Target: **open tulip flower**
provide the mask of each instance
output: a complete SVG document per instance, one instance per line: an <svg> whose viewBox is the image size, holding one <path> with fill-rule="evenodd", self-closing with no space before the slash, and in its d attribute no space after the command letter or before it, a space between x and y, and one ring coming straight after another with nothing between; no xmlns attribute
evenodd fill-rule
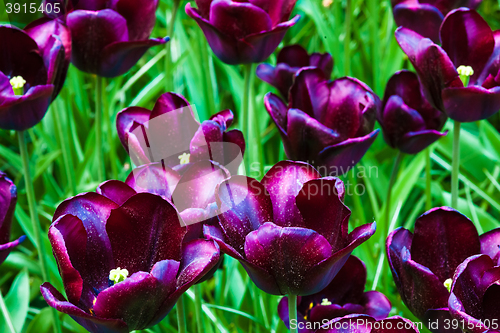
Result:
<svg viewBox="0 0 500 333"><path fill-rule="evenodd" d="M498 260L499 254L498 246L500 229L479 236L473 223L468 218L457 211L446 207L440 207L429 211L417 219L415 226L414 234L404 228L400 228L391 233L387 239L387 252L390 265L396 285L404 302L413 314L426 324L433 324L428 328L433 332L462 332L451 324L451 317L448 307L449 291L455 271L462 262L469 257L482 253L491 255Z"/></svg>
<svg viewBox="0 0 500 333"><path fill-rule="evenodd" d="M449 306L452 316L456 319L459 326L464 332L473 333L481 333L486 332L491 333L500 331L499 323L500 317L500 266L496 260L492 260L490 256L482 254L474 256L469 258L459 266L455 275L449 300ZM497 257L500 252L500 232L498 229L495 236L495 242L497 246Z"/></svg>
<svg viewBox="0 0 500 333"><path fill-rule="evenodd" d="M357 79L346 77L330 82L320 68L303 68L297 74L289 95L289 102L288 106L277 96L271 93L267 94L265 98L265 106L276 125L282 138L285 151L289 159L294 160L304 161L317 167L322 174L329 175L342 175L359 162L376 138L380 130L374 130L376 114L381 106L380 100L369 87Z"/></svg>
<svg viewBox="0 0 500 333"><path fill-rule="evenodd" d="M0 26L0 45L7 45L3 49L0 59L0 128L8 130L25 130L34 126L42 120L51 102L60 90L65 79L68 65L65 53L72 49L68 39L68 32L63 24L43 24L39 22L28 26L27 30L23 31L14 27L6 26Z"/></svg>
<svg viewBox="0 0 500 333"><path fill-rule="evenodd" d="M186 229L175 207L163 197L148 193L136 193L125 184L114 181L100 186L97 193L85 193L64 201L56 210L53 223L49 230L49 237L63 282L67 300L51 285L46 283L41 286L42 294L49 305L71 317L90 332L126 332L151 327L161 321L173 307L179 297L216 265L219 259L219 248L214 242L200 239L184 242Z"/></svg>
<svg viewBox="0 0 500 333"><path fill-rule="evenodd" d="M258 63L263 61L271 55L282 41L287 30L297 22L300 17L297 16L289 20L292 11L297 0L278 0L274 1L262 0L246 0L242 1L228 0L195 0L199 9L193 9L189 3L185 7L186 13L195 20L203 31L210 46L218 58L228 64L235 64Z"/></svg>
<svg viewBox="0 0 500 333"><path fill-rule="evenodd" d="M3 263L12 250L24 240L25 235L14 241L10 242L10 233L13 215L17 201L17 188L9 178L7 178L6 174L0 171L0 264Z"/></svg>
<svg viewBox="0 0 500 333"><path fill-rule="evenodd" d="M434 43L439 43L439 30L444 17L452 10L461 7L467 7L475 10L483 0L395 0L391 0L391 4L393 8L393 13L396 24L414 31L427 38L430 38Z"/></svg>
<svg viewBox="0 0 500 333"><path fill-rule="evenodd" d="M378 320L367 315L357 314L352 314L341 318L337 318L324 325L321 329L310 331L316 333L419 333L417 326L409 320L398 316L391 317L386 319Z"/></svg>
<svg viewBox="0 0 500 333"><path fill-rule="evenodd" d="M156 20L156 10L158 6L158 0L146 0L142 1L120 0L107 1L103 0L91 1L68 1L68 5L62 12L66 13L64 17L71 32L72 40L72 63L79 69L85 72L96 74L102 77L116 77L129 71L150 47L166 43L168 38L149 39Z"/></svg>
<svg viewBox="0 0 500 333"><path fill-rule="evenodd" d="M220 212L219 216L220 228L204 225L204 232L207 237L216 241L224 252L240 261L257 287L270 294L279 295L295 295L304 296L314 294L328 286L347 260L353 250L372 236L375 231L375 223L363 225L348 234L348 222L351 212L344 204L344 185L340 179L332 177L323 178L313 167L305 163L285 161L277 164L266 174L261 182L244 176L233 176L219 185L215 195Z"/></svg>
<svg viewBox="0 0 500 333"><path fill-rule="evenodd" d="M435 107L448 115L448 117L459 122L472 122L488 118L500 110L500 36L498 32L493 33L486 21L474 10L460 8L449 13L444 20L440 29L441 46L411 30L403 27L398 28L396 35L399 44L407 55L418 73L427 100Z"/></svg>
<svg viewBox="0 0 500 333"><path fill-rule="evenodd" d="M330 78L333 70L333 57L328 53L323 54L315 53L309 55L305 49L299 45L285 46L279 53L276 67L269 64L260 64L257 68L257 76L262 80L277 88L281 95L286 99L288 99L289 90L293 84L296 73L303 67L316 67L321 69L324 73L326 78Z"/></svg>
<svg viewBox="0 0 500 333"><path fill-rule="evenodd" d="M421 92L420 85L417 75L409 71L403 70L393 75L387 84L383 101L381 111L377 116L378 120L381 125L386 142L393 148L398 148L401 152L409 154L416 154L447 134L439 132L445 124L447 118L445 114L434 108L429 104Z"/></svg>
<svg viewBox="0 0 500 333"><path fill-rule="evenodd" d="M166 166L181 172L196 162L211 160L223 165L233 173L236 173L245 150L245 141L240 130L227 130L233 121L233 113L229 109L220 112L201 124L195 119L192 108L182 95L171 93L166 93L159 98L152 111L144 108L136 107L126 108L117 115L117 129L120 140L136 165L140 165L162 161Z"/></svg>
<svg viewBox="0 0 500 333"><path fill-rule="evenodd" d="M298 305L298 319L304 329L299 328L299 333L311 333L306 327L313 327L331 320L351 314L367 314L377 320L386 318L391 310L391 304L387 297L381 293L376 291L364 292L367 275L366 268L363 262L354 256L350 256L346 263L328 286L320 292L312 295L299 297L297 301ZM288 297L283 297L278 306L278 313L281 319L289 329L290 328Z"/></svg>

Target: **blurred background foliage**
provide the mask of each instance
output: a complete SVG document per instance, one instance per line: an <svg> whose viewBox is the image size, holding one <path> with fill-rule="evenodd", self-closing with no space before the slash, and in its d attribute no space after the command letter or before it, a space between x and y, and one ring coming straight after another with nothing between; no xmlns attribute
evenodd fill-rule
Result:
<svg viewBox="0 0 500 333"><path fill-rule="evenodd" d="M46 232L56 207L61 201L80 192L94 191L97 184L97 163L105 163L107 179L124 180L131 170L130 162L117 137L115 119L117 112L128 106L152 107L159 96L169 87L196 106L200 120L205 120L218 111L229 108L235 111L237 128L243 88L243 68L223 64L212 53L199 27L183 10L186 2L182 0L173 28L170 45L173 66L165 73L166 48L156 47L150 50L127 75L105 81L104 116L105 160L95 159L94 104L94 77L71 67L64 88L41 123L29 131L30 161L41 223ZM287 33L283 45L299 43L311 52L330 52L335 62L333 77L353 76L368 84L382 98L386 82L397 70L412 67L394 39L395 26L389 0L298 0L295 12L302 15L301 21ZM375 277L380 276L376 288L387 295L393 304L393 313L416 320L403 304L397 292L387 263L378 265L383 257L384 231L402 226L412 229L415 219L425 211L425 155L404 156L393 192L391 206L391 221L384 221L387 188L396 151L388 147L381 134L356 169L342 177L348 187L347 205L352 209L351 227L375 220L378 224L378 233L354 252L366 263L368 271L367 289L371 288ZM0 131L0 169L8 173L18 187L19 198L13 226L12 239L26 233L28 239L7 260L0 268L0 285L17 331L32 333L52 332L50 311L40 295L41 273L33 246L33 233L29 219L20 159L15 132ZM287 332L286 328L278 318L276 310L280 297L267 295L257 289L237 262L226 256L224 266L213 278L202 285L205 332ZM496 116L488 121L465 124L461 139L461 188L459 210L473 220L481 233L500 225L500 118ZM263 96L274 88L254 78L255 99L252 103L258 116L266 168L285 158L278 133L263 105ZM452 138L449 134L432 147L433 206L450 205L450 183ZM164 37L171 28L174 5L173 0L161 0L153 37ZM494 29L500 29L500 0L484 0L479 10ZM0 20L2 24L13 24L22 28L35 17L31 15L7 15L4 0L0 4ZM46 254L56 289L63 290L47 237L45 237ZM148 332L177 332L175 310L162 323ZM189 290L186 301L189 332L194 332L194 294ZM65 332L85 332L70 317L61 314ZM6 332L5 321L0 316L0 332ZM275 65L276 54L267 61ZM15 0L22 4L30 0Z"/></svg>

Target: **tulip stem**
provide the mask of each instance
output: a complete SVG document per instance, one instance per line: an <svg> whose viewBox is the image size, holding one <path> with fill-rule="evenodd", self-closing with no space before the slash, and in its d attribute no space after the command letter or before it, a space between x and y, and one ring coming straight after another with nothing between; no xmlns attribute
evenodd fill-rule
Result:
<svg viewBox="0 0 500 333"><path fill-rule="evenodd" d="M185 315L184 300L184 295L181 295L178 300L176 304L177 311L178 327L178 332L181 333L187 333L186 319Z"/></svg>
<svg viewBox="0 0 500 333"><path fill-rule="evenodd" d="M42 273L42 277L45 282L50 282L50 278L46 262L44 246L42 239L42 230L38 216L36 205L36 200L34 192L33 182L30 174L29 157L24 131L19 131L18 134L19 147L23 166L23 170L27 197L32 225L35 238L36 248L38 252L40 266ZM54 333L61 333L60 321L56 310L52 308L52 312L54 321Z"/></svg>
<svg viewBox="0 0 500 333"><path fill-rule="evenodd" d="M289 313L289 320L290 332L294 333L298 333L297 316L297 295L287 295L288 299Z"/></svg>
<svg viewBox="0 0 500 333"><path fill-rule="evenodd" d="M194 298L195 306L195 313L197 324L198 333L203 333L205 330L203 321L202 308L202 293L200 284L196 284L195 286L194 284L194 288L195 300Z"/></svg>
<svg viewBox="0 0 500 333"><path fill-rule="evenodd" d="M171 50L172 36L174 32L175 22L179 6L179 0L174 0L173 3L171 18L170 23L167 30L167 36L170 37L170 41L165 44L165 48L166 52L165 57L165 86L166 92L170 92L174 90L172 82L173 81L172 64Z"/></svg>
<svg viewBox="0 0 500 333"><path fill-rule="evenodd" d="M1 310L3 314L5 321L9 329L10 333L16 333L16 331L14 327L11 319L10 314L7 308L2 294L0 290L0 304Z"/></svg>
<svg viewBox="0 0 500 333"><path fill-rule="evenodd" d="M98 165L98 181L100 182L104 181L105 175L105 168L103 151L102 142L102 116L103 110L102 106L103 86L103 78L97 75L96 74L95 95L95 128L96 150L96 161Z"/></svg>
<svg viewBox="0 0 500 333"><path fill-rule="evenodd" d="M429 147L425 150L426 158L426 211L430 210L432 207L432 187L431 189L432 184L431 163L431 148Z"/></svg>
<svg viewBox="0 0 500 333"><path fill-rule="evenodd" d="M452 162L452 166L451 195L451 207L458 210L458 200L459 182L460 150L460 139L461 123L455 120L454 125L453 150Z"/></svg>
<svg viewBox="0 0 500 333"><path fill-rule="evenodd" d="M350 53L351 35L352 8L351 1L352 0L347 0L346 3L345 25L344 50L344 72L345 76L349 76L350 74L350 63L351 57Z"/></svg>

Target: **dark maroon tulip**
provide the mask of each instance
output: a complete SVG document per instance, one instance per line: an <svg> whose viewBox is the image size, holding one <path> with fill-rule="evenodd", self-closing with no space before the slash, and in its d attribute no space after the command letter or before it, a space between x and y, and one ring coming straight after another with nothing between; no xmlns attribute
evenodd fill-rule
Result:
<svg viewBox="0 0 500 333"><path fill-rule="evenodd" d="M299 45L292 45L283 48L278 55L276 68L269 64L260 64L257 68L256 72L258 77L262 80L277 88L281 95L286 99L288 99L289 90L293 84L296 73L303 67L315 67L321 69L324 73L326 78L330 78L333 70L333 57L328 53L323 54L315 53L309 55L305 49Z"/></svg>
<svg viewBox="0 0 500 333"><path fill-rule="evenodd" d="M233 114L229 109L220 112L201 124L196 120L190 105L183 96L172 93L166 93L159 98L152 111L138 107L126 108L117 115L117 129L120 140L136 165L140 165L162 161L166 166L182 172L194 163L201 161L212 160L224 166L234 174L241 163L245 147L244 135L238 130L227 130L233 121Z"/></svg>
<svg viewBox="0 0 500 333"><path fill-rule="evenodd" d="M191 18L195 19L204 33L211 48L218 58L228 64L260 63L271 55L282 41L287 30L299 20L300 15L288 20L297 0L278 0L274 1L256 0L196 0L198 9L192 8L189 2L185 8L186 12Z"/></svg>
<svg viewBox="0 0 500 333"><path fill-rule="evenodd" d="M72 62L79 70L105 77L116 77L129 71L150 47L166 43L168 38L161 38L149 39L156 20L156 10L158 6L158 0L152 0L136 1L132 0L94 1L85 1L69 1L68 7L64 8L66 23L71 31L72 39Z"/></svg>
<svg viewBox="0 0 500 333"><path fill-rule="evenodd" d="M315 325L314 323L322 324L333 319L345 316L351 314L367 314L378 320L386 318L391 310L391 303L382 293L375 291L364 292L367 274L365 264L355 256L350 256L343 267L328 286L318 293L308 296L298 297L297 304L298 315L297 316L298 320L304 323L304 327ZM283 297L278 306L278 315L288 328L290 328L288 297ZM299 333L308 333L312 331L298 328Z"/></svg>
<svg viewBox="0 0 500 333"><path fill-rule="evenodd" d="M398 28L396 35L399 44L407 55L418 73L427 100L435 107L448 115L451 119L461 122L472 122L488 118L500 110L500 32L494 33L484 19L475 11L464 8L460 8L449 13L441 25L440 34L442 46L435 44L430 40L406 28Z"/></svg>
<svg viewBox="0 0 500 333"><path fill-rule="evenodd" d="M491 257L483 254L470 257L461 264L457 269L454 279L449 300L449 307L452 315L464 332L472 333L495 332L499 332L500 328L500 267L496 261L493 261ZM500 248L500 237L496 237L496 243Z"/></svg>
<svg viewBox="0 0 500 333"><path fill-rule="evenodd" d="M288 107L279 97L271 93L267 94L265 98L265 106L279 130L281 135L286 153L289 159L307 162L317 167L323 175L340 175L345 173L360 160L377 137L379 130L374 130L376 114L381 106L380 100L369 87L357 79L346 77L330 82L320 68L304 68L299 71L290 90Z"/></svg>
<svg viewBox="0 0 500 333"><path fill-rule="evenodd" d="M8 130L25 130L31 128L41 121L47 111L48 107L61 88L66 75L67 64L65 60L65 47L71 47L67 43L67 31L62 24L57 27L45 25L39 29L33 26L27 31L22 31L14 27L0 26L0 44L5 46L0 57L0 128Z"/></svg>
<svg viewBox="0 0 500 333"><path fill-rule="evenodd" d="M440 42L439 33L440 27L445 16L452 10L461 7L467 7L475 10L483 0L392 0L391 2L393 9L394 18L397 25L407 28L416 32L424 37L429 38L436 43Z"/></svg>
<svg viewBox="0 0 500 333"><path fill-rule="evenodd" d="M414 323L407 319L398 316L394 316L383 320L377 320L367 315L359 314L352 314L341 318L336 318L328 323L321 329L311 331L309 332L322 333L419 333L418 327Z"/></svg>
<svg viewBox="0 0 500 333"><path fill-rule="evenodd" d="M67 300L50 284L46 283L41 286L42 294L49 305L70 316L90 332L126 332L152 327L162 320L170 311L179 297L216 265L219 259L219 248L214 242L198 239L185 243L186 228L175 207L162 197L148 193L136 193L126 184L113 181L102 184L96 193L85 193L64 201L56 210L54 221L49 230L49 236L65 289Z"/></svg>
<svg viewBox="0 0 500 333"><path fill-rule="evenodd" d="M10 242L10 230L17 200L17 190L14 184L6 175L6 174L0 171L0 264L2 264L10 253L12 249L21 243L26 238L23 236L14 241Z"/></svg>
<svg viewBox="0 0 500 333"><path fill-rule="evenodd" d="M269 294L280 295L288 294L303 296L319 292L329 284L344 264L353 250L375 233L375 223L361 226L349 233L347 226L351 211L344 205L344 185L340 179L332 177L322 178L318 171L306 163L284 161L277 164L266 174L261 182L244 176L233 176L219 185L215 195L219 211L220 228L204 225L204 232L207 237L216 241L224 252L240 261L255 284Z"/></svg>
<svg viewBox="0 0 500 333"><path fill-rule="evenodd" d="M486 253L495 257L500 251L497 247L500 243L500 229L479 236L473 223L468 218L457 211L446 207L440 207L429 211L417 219L414 234L405 229L400 228L391 233L387 239L387 252L395 283L404 302L413 314L424 322L424 324L435 323L429 329L433 332L462 332L458 329L444 329L448 326L446 320L452 320L448 308L449 288L456 269L468 257L482 253Z"/></svg>
<svg viewBox="0 0 500 333"><path fill-rule="evenodd" d="M417 75L409 71L403 70L393 75L387 84L381 110L377 116L378 120L381 125L385 140L390 146L408 154L416 154L447 134L439 132L445 124L447 118L445 114L432 107L421 93L420 84Z"/></svg>

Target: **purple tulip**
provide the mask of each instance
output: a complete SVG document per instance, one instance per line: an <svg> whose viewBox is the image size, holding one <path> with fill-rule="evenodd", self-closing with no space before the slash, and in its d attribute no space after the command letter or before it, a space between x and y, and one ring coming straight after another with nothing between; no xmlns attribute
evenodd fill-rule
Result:
<svg viewBox="0 0 500 333"><path fill-rule="evenodd" d="M367 315L357 314L351 314L353 315L348 315L342 318L337 318L324 325L324 327L320 329L312 331L310 332L321 333L419 333L418 327L409 320L398 316L396 316L381 320L377 320Z"/></svg>
<svg viewBox="0 0 500 333"><path fill-rule="evenodd" d="M297 74L289 95L289 102L288 106L278 97L270 92L265 98L265 106L276 125L281 135L286 153L289 159L307 162L317 167L323 175L340 175L345 173L360 160L377 137L379 130L374 130L376 114L381 106L380 100L368 86L356 79L347 77L341 78L330 82L320 68L303 68Z"/></svg>
<svg viewBox="0 0 500 333"><path fill-rule="evenodd" d="M269 294L280 295L288 294L302 296L314 294L327 287L346 261L354 249L373 235L375 231L375 223L363 225L348 233L348 222L351 212L344 204L344 185L340 179L332 177L323 178L313 167L305 163L284 161L277 164L266 174L261 182L244 176L233 176L219 185L215 195L219 211L219 228L204 225L204 232L207 237L216 241L224 252L240 261L254 283L261 289Z"/></svg>
<svg viewBox="0 0 500 333"><path fill-rule="evenodd" d="M456 269L468 257L482 253L493 254L498 254L498 242L500 229L494 232L479 236L473 223L468 218L457 211L446 207L440 207L429 211L417 219L414 234L405 229L400 228L391 233L387 239L387 254L395 282L403 301L413 314L424 322L432 332L462 332L448 325L446 320L452 320L448 307L449 289Z"/></svg>
<svg viewBox="0 0 500 333"><path fill-rule="evenodd" d="M461 122L472 122L488 118L500 110L500 33L494 33L484 19L475 11L464 8L460 8L449 13L441 24L440 35L442 46L435 44L430 40L409 29L400 27L396 32L396 37L400 46L407 55L418 73L426 98L434 107L447 114L451 119Z"/></svg>
<svg viewBox="0 0 500 333"><path fill-rule="evenodd" d="M439 30L445 15L446 15L452 10L461 7L467 7L475 10L483 0L392 0L393 13L396 24L414 31L423 36L430 39L436 43L440 43Z"/></svg>
<svg viewBox="0 0 500 333"><path fill-rule="evenodd" d="M262 62L271 55L282 41L287 30L299 20L300 16L296 16L289 20L292 11L297 0L278 0L274 1L260 0L195 0L199 9L193 9L189 2L185 8L187 14L196 21L204 33L211 48L218 58L224 62L230 65Z"/></svg>
<svg viewBox="0 0 500 333"><path fill-rule="evenodd" d="M378 320L386 318L391 310L391 303L382 293L375 291L364 292L367 274L365 264L355 256L350 256L343 267L327 287L318 293L308 296L298 297L297 303L298 311L297 319L305 326L320 325L326 321L352 314L367 314ZM288 297L283 297L278 306L278 315L288 328L290 328ZM312 331L298 328L299 333L308 333Z"/></svg>
<svg viewBox="0 0 500 333"><path fill-rule="evenodd" d="M448 133L439 133L445 123L447 118L445 114L434 108L429 104L421 92L420 85L417 75L409 71L403 70L393 75L387 84L381 111L377 116L378 120L381 125L385 140L390 146L408 154L416 154L423 150L443 136Z"/></svg>
<svg viewBox="0 0 500 333"><path fill-rule="evenodd" d="M8 130L25 130L31 128L41 121L47 111L48 107L61 88L65 78L68 64L65 60L65 49L70 47L67 40L68 34L63 24L52 24L30 25L26 32L13 27L5 26L0 26L0 43L9 47L4 47L0 59L0 128Z"/></svg>
<svg viewBox="0 0 500 333"><path fill-rule="evenodd" d="M333 70L333 57L328 53L323 54L315 53L309 55L305 49L299 45L292 45L283 48L278 55L276 68L269 64L260 64L257 68L256 72L258 77L262 80L277 88L281 95L286 99L288 98L289 91L293 84L296 73L303 67L316 67L320 69L324 72L326 78L330 78Z"/></svg>
<svg viewBox="0 0 500 333"><path fill-rule="evenodd" d="M71 317L90 332L126 332L152 327L162 320L170 311L179 297L191 286L197 282L215 266L219 259L219 248L214 242L198 239L185 242L186 228L175 207L162 197L148 193L137 193L126 184L116 181L101 184L97 193L85 193L64 201L57 209L49 232L49 236L65 289L67 300L48 282L41 286L41 293L49 305Z"/></svg>
<svg viewBox="0 0 500 333"><path fill-rule="evenodd" d="M477 255L469 258L457 268L455 275L449 300L449 307L452 315L464 332L473 333L483 333L481 332L495 333L499 332L500 326L500 305L499 301L500 297L500 267L497 262L487 255ZM496 231L496 245L500 248L500 231ZM497 252L500 252L497 247Z"/></svg>
<svg viewBox="0 0 500 333"><path fill-rule="evenodd" d="M109 1L98 0L94 1L69 1L69 6L64 9L66 22L71 31L73 45L72 50L72 62L79 70L105 77L116 77L129 71L150 47L166 43L168 38L149 39L156 20L156 10L158 6L158 0L146 0L142 1L126 0L115 0Z"/></svg>
<svg viewBox="0 0 500 333"><path fill-rule="evenodd" d="M10 242L10 230L17 200L17 189L13 182L6 176L6 174L0 171L0 265L3 263L12 250L14 248L25 240L25 235L14 241Z"/></svg>
<svg viewBox="0 0 500 333"><path fill-rule="evenodd" d="M196 120L190 105L183 96L172 93L166 93L159 98L152 111L138 107L126 108L117 115L117 129L120 140L136 165L141 165L161 161L168 167L181 172L196 162L211 160L224 166L234 174L241 163L245 147L244 135L238 130L227 130L233 121L233 114L229 109L220 112L201 124Z"/></svg>

